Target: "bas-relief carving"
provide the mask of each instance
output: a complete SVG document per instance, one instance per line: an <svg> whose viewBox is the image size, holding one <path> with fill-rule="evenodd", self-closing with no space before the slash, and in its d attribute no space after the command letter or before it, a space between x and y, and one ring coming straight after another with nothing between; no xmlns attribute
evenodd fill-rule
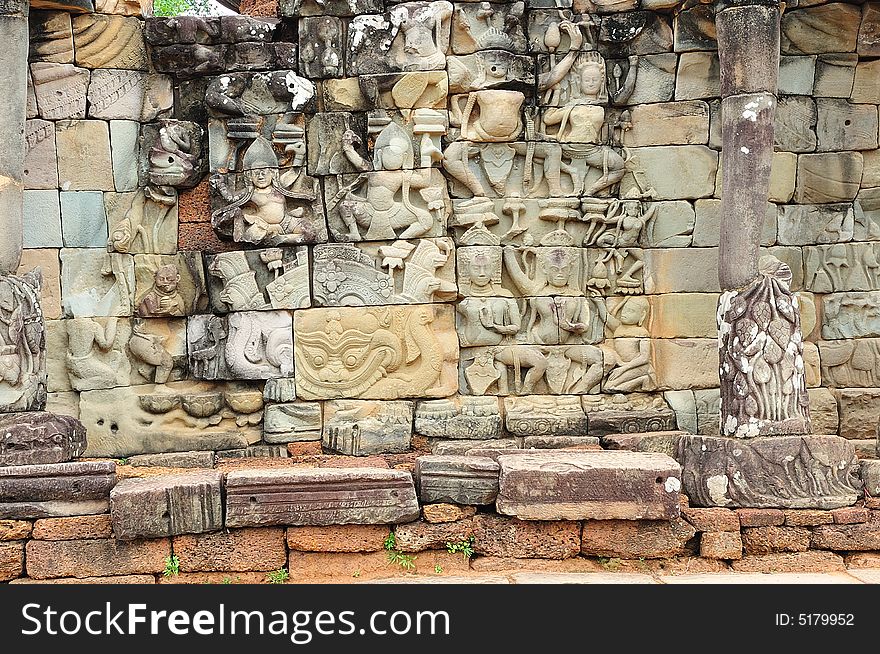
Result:
<svg viewBox="0 0 880 654"><path fill-rule="evenodd" d="M580 397L574 396L533 395L526 397L504 397L505 426L508 432L516 436L557 435L585 435L588 430L588 418L582 406Z"/></svg>
<svg viewBox="0 0 880 654"><path fill-rule="evenodd" d="M31 76L35 98L39 114L43 118L53 120L75 118L86 118L86 109L87 89L90 85L90 74L88 70L68 64L37 62L30 65Z"/></svg>
<svg viewBox="0 0 880 654"><path fill-rule="evenodd" d="M216 450L247 446L260 440L263 403L262 394L258 388L230 384L226 385L182 381L161 385L148 385L82 392L80 402L80 418L88 431L87 456L127 456L133 454L196 450Z"/></svg>
<svg viewBox="0 0 880 654"><path fill-rule="evenodd" d="M217 312L276 309L297 309L310 307L308 251L305 247L291 248L275 248L262 250L238 251L205 256L208 273L208 288L212 309Z"/></svg>
<svg viewBox="0 0 880 654"><path fill-rule="evenodd" d="M135 303L137 315L141 317L160 317L187 316L207 308L207 300L204 276L200 252L188 252L175 255L134 255L135 287Z"/></svg>
<svg viewBox="0 0 880 654"><path fill-rule="evenodd" d="M186 321L182 319L153 319L133 318L131 326L131 334L127 344L132 368L131 375L132 384L152 383L163 384L169 381L176 381L185 378L187 367Z"/></svg>
<svg viewBox="0 0 880 654"><path fill-rule="evenodd" d="M42 410L46 403L46 339L43 317L39 302L41 283L40 272L36 271L19 277L9 275L0 277L0 413L23 411Z"/></svg>
<svg viewBox="0 0 880 654"><path fill-rule="evenodd" d="M454 268L454 249L450 238L407 241L400 240L388 243L363 245L345 244L316 246L314 250L313 283L316 304L327 306L352 306L394 304L414 304L455 300L457 296Z"/></svg>
<svg viewBox="0 0 880 654"><path fill-rule="evenodd" d="M836 294L823 295L823 304L824 308L821 334L824 339L838 339L857 338L869 336L880 336L880 291L852 292Z"/></svg>
<svg viewBox="0 0 880 654"><path fill-rule="evenodd" d="M132 331L128 321L117 318L80 318L62 321L66 329L67 345L65 364L70 386L73 390L82 391L127 386L130 382L131 365L126 355L125 348Z"/></svg>
<svg viewBox="0 0 880 654"><path fill-rule="evenodd" d="M823 385L836 388L857 387L880 387L880 339L872 338L863 338L853 340L819 341L821 368L821 380Z"/></svg>
<svg viewBox="0 0 880 654"><path fill-rule="evenodd" d="M602 316L609 339L603 347L606 374L602 386L602 391L618 393L655 390L657 382L653 359L653 350L648 325L650 306L647 298L642 296L609 300L607 311Z"/></svg>
<svg viewBox="0 0 880 654"><path fill-rule="evenodd" d="M415 305L410 306L371 308L327 308L294 313L294 324L297 394L304 399L362 398L367 399L394 399L404 397L445 397L457 391L456 364L458 357L458 340L454 329L453 308L443 305Z"/></svg>
<svg viewBox="0 0 880 654"><path fill-rule="evenodd" d="M419 401L416 406L414 427L416 432L425 436L438 438L485 439L501 437L501 424L502 424L500 407L498 398L461 395L443 399Z"/></svg>
<svg viewBox="0 0 880 654"><path fill-rule="evenodd" d="M743 291L729 291L721 296L718 309L719 342L721 351L720 377L721 381L721 434L741 438L785 433L810 434L809 409L798 304L790 290L791 272L790 267L771 256L764 256L759 263L760 277Z"/></svg>
<svg viewBox="0 0 880 654"><path fill-rule="evenodd" d="M357 78L357 85L369 108L384 109L408 109L417 108L446 109L449 89L449 80L445 70L439 71L421 71L372 75L364 75Z"/></svg>
<svg viewBox="0 0 880 654"><path fill-rule="evenodd" d="M506 4L497 4L487 2L456 4L452 20L451 45L453 53L460 54L467 54L490 48L498 48L520 53L526 53L526 41L523 25L525 10L525 2L519 1Z"/></svg>
<svg viewBox="0 0 880 654"><path fill-rule="evenodd" d="M61 266L62 309L65 317L132 316L135 281L134 266L134 257L125 254L109 253L96 249L62 249L60 253Z"/></svg>
<svg viewBox="0 0 880 654"><path fill-rule="evenodd" d="M72 63L74 56L71 19L69 14L65 12L42 12L34 11L29 16L30 48L29 57L30 61L41 61L59 63Z"/></svg>
<svg viewBox="0 0 880 654"><path fill-rule="evenodd" d="M187 331L188 352L192 374L196 379L267 379L292 376L294 363L290 312L281 311L241 311L222 316L206 315L191 316L188 320Z"/></svg>
<svg viewBox="0 0 880 654"><path fill-rule="evenodd" d="M826 293L846 291L867 291L880 289L880 243L839 243L834 245L809 247L804 248L805 289L817 293Z"/></svg>
<svg viewBox="0 0 880 654"><path fill-rule="evenodd" d="M352 75L398 71L413 71L436 70L445 68L447 52L449 48L453 5L449 2L442 0L433 2L418 2L397 4L383 15L356 16L348 26L346 71Z"/></svg>
<svg viewBox="0 0 880 654"><path fill-rule="evenodd" d="M530 91L535 83L534 61L531 57L516 54L500 49L487 49L463 56L447 56L448 78L448 90L452 93L468 93L486 89L507 88L524 92Z"/></svg>
<svg viewBox="0 0 880 654"><path fill-rule="evenodd" d="M330 450L353 456L361 456L373 454L403 452L409 450L412 432L413 416L413 402L406 401L330 400L324 404L324 413L323 444Z"/></svg>
<svg viewBox="0 0 880 654"><path fill-rule="evenodd" d="M311 18L307 17L299 20L299 57L300 63L299 70L305 77L313 79L341 77L343 73L343 53L340 46L344 41L344 23L337 18L325 16Z"/></svg>

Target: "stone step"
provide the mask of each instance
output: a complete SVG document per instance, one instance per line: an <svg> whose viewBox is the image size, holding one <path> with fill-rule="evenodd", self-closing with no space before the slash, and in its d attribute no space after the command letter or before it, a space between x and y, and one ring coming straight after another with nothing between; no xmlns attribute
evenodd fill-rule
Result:
<svg viewBox="0 0 880 654"><path fill-rule="evenodd" d="M223 511L221 494L223 474L217 471L202 471L143 478L131 478L120 481L110 493L110 504L113 532L118 540L128 540L140 538L155 538L190 533L202 533L223 528Z"/></svg>
<svg viewBox="0 0 880 654"><path fill-rule="evenodd" d="M499 466L495 461L487 457L452 455L447 456L428 455L417 458L414 476L419 493L419 499L424 503L445 502L464 505L488 505L493 504L498 493L498 484Z"/></svg>
<svg viewBox="0 0 880 654"><path fill-rule="evenodd" d="M664 454L617 451L575 452L547 451L515 455L503 455L498 458L500 469L499 493L496 504L498 512L525 520L582 520L587 519L668 520L679 516L680 467L674 460Z"/></svg>
<svg viewBox="0 0 880 654"><path fill-rule="evenodd" d="M419 507L411 474L404 471L369 468L274 470L242 470L228 473L226 484L226 527L276 525L393 524L415 521L419 516Z"/></svg>
<svg viewBox="0 0 880 654"><path fill-rule="evenodd" d="M112 487L116 483L115 461L89 461L48 464L0 467L0 519L18 519L85 514L103 512Z"/></svg>

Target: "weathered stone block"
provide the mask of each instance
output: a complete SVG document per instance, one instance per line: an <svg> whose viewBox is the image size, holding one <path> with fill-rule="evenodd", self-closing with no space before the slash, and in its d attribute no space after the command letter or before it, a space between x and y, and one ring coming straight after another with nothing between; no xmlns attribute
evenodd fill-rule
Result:
<svg viewBox="0 0 880 654"><path fill-rule="evenodd" d="M860 506L855 506L851 507L842 507L831 511L834 524L856 524L865 523L869 521L871 514L867 508Z"/></svg>
<svg viewBox="0 0 880 654"><path fill-rule="evenodd" d="M466 542L474 536L473 520L468 519L455 522L434 524L420 521L399 525L394 530L397 549L404 552L419 552L431 549L447 549L447 543L459 543Z"/></svg>
<svg viewBox="0 0 880 654"><path fill-rule="evenodd" d="M845 150L867 150L876 149L878 144L878 115L876 106L867 104L854 104L842 99L820 98L816 100L818 115L816 130L818 141L817 151L821 152Z"/></svg>
<svg viewBox="0 0 880 654"><path fill-rule="evenodd" d="M868 2L863 7L862 20L860 26L857 41L857 51L860 56L880 56L880 6L875 2Z"/></svg>
<svg viewBox="0 0 880 654"><path fill-rule="evenodd" d="M794 573L816 573L841 572L845 570L843 557L831 552L813 551L806 552L769 554L765 555L747 556L740 560L731 562L731 568L736 572L764 573L764 574L781 572Z"/></svg>
<svg viewBox="0 0 880 654"><path fill-rule="evenodd" d="M750 440L688 435L680 438L676 458L682 466L682 480L684 492L695 506L713 506L767 508L833 508L852 505L859 497L858 464L851 443L835 436L798 436L764 437Z"/></svg>
<svg viewBox="0 0 880 654"><path fill-rule="evenodd" d="M147 55L139 19L99 14L88 14L74 17L72 21L76 63L87 68L114 68L138 70L147 70Z"/></svg>
<svg viewBox="0 0 880 654"><path fill-rule="evenodd" d="M86 118L87 89L90 83L90 71L68 64L46 63L33 63L31 67L34 94L40 117L50 120Z"/></svg>
<svg viewBox="0 0 880 654"><path fill-rule="evenodd" d="M657 388L661 390L675 389L684 387L699 388L711 388L719 385L718 370L718 345L716 339L656 339L653 343Z"/></svg>
<svg viewBox="0 0 880 654"><path fill-rule="evenodd" d="M38 540L51 540L105 539L113 537L110 515L77 516L58 518L48 518L36 520L34 524L32 538Z"/></svg>
<svg viewBox="0 0 880 654"><path fill-rule="evenodd" d="M477 553L489 556L520 558L565 559L576 556L580 549L580 523L569 521L525 521L493 514L477 514L473 520L474 535L475 539L474 548Z"/></svg>
<svg viewBox="0 0 880 654"><path fill-rule="evenodd" d="M320 403L297 402L267 405L264 410L263 423L263 436L267 443L285 443L297 441L305 441L320 440L322 431L322 412Z"/></svg>
<svg viewBox="0 0 880 654"><path fill-rule="evenodd" d="M601 443L605 449L614 450L624 450L661 453L673 457L677 450L677 438L689 432L679 431L663 431L634 434L609 434L601 437Z"/></svg>
<svg viewBox="0 0 880 654"><path fill-rule="evenodd" d="M76 120L72 121L57 121L56 126L56 145L58 157L58 173L61 187L66 190L91 190L114 191L111 158L111 153L108 123L100 120Z"/></svg>
<svg viewBox="0 0 880 654"><path fill-rule="evenodd" d="M0 414L0 466L15 466L65 463L81 455L86 447L86 432L83 426L76 418L47 412L28 412Z"/></svg>
<svg viewBox="0 0 880 654"><path fill-rule="evenodd" d="M786 12L783 16L781 23L783 53L789 54L835 52L850 52L856 49L857 38L861 17L861 12L858 7L843 3L833 3Z"/></svg>
<svg viewBox="0 0 880 654"><path fill-rule="evenodd" d="M805 509L803 510L784 510L784 523L786 526L799 527L810 527L825 524L831 524L833 521L833 517L830 511L814 510Z"/></svg>
<svg viewBox="0 0 880 654"><path fill-rule="evenodd" d="M326 469L235 471L227 474L226 525L232 527L276 525L388 524L412 521L418 517L419 510L412 478L407 471L375 469Z"/></svg>
<svg viewBox="0 0 880 654"><path fill-rule="evenodd" d="M704 144L708 143L709 125L709 106L704 102L696 101L636 105L631 112L633 127L623 133L623 144L629 147L641 147L646 146Z"/></svg>
<svg viewBox="0 0 880 654"><path fill-rule="evenodd" d="M22 179L26 189L55 189L59 188L56 147L55 126L53 122L38 119L26 120L25 133L25 156Z"/></svg>
<svg viewBox="0 0 880 654"><path fill-rule="evenodd" d="M505 425L507 431L516 436L547 435L582 435L587 433L589 421L579 398L572 396L530 396L529 397L504 397Z"/></svg>
<svg viewBox="0 0 880 654"><path fill-rule="evenodd" d="M324 416L323 445L329 449L346 455L365 456L374 454L406 452L409 448L412 434L413 402L405 401L333 400L324 404Z"/></svg>
<svg viewBox="0 0 880 654"><path fill-rule="evenodd" d="M641 559L668 558L682 555L688 552L687 544L696 534L694 528L684 520L677 518L673 520L589 520L584 523L582 532L581 553L585 555L615 557L627 559Z"/></svg>
<svg viewBox="0 0 880 654"><path fill-rule="evenodd" d="M703 533L700 538L700 556L705 558L725 560L737 560L742 558L743 554L743 541L739 532L727 531L722 532L711 532Z"/></svg>
<svg viewBox="0 0 880 654"><path fill-rule="evenodd" d="M494 397L470 396L454 396L456 397L433 400L424 400L416 403L414 428L417 433L428 437L439 438L486 439L500 438L502 422L499 399Z"/></svg>
<svg viewBox="0 0 880 654"><path fill-rule="evenodd" d="M453 522L471 517L476 513L476 507L470 506L461 506L443 503L437 504L427 504L422 507L422 514L425 521L433 524L440 523Z"/></svg>
<svg viewBox="0 0 880 654"><path fill-rule="evenodd" d="M650 408L652 409L623 409L618 411L606 409L589 412L590 428L590 434L598 436L623 433L632 434L676 430L675 413L670 409Z"/></svg>
<svg viewBox="0 0 880 654"><path fill-rule="evenodd" d="M177 452L135 455L128 457L128 465L135 467L157 467L180 468L214 468L214 452L192 451L190 452Z"/></svg>
<svg viewBox="0 0 880 654"><path fill-rule="evenodd" d="M845 525L821 525L813 529L811 543L814 548L851 551L868 551L880 549L880 519L878 519L878 512L872 512L870 521L866 523Z"/></svg>
<svg viewBox="0 0 880 654"><path fill-rule="evenodd" d="M31 522L19 520L0 520L0 542L18 540L22 540L30 537L32 530L32 526ZM436 505L439 506L446 506L444 505Z"/></svg>
<svg viewBox="0 0 880 654"><path fill-rule="evenodd" d="M311 526L291 527L286 530L286 540L289 550L312 552L371 552L383 549L385 539L389 533L388 527L381 525L334 525L330 526Z"/></svg>
<svg viewBox="0 0 880 654"><path fill-rule="evenodd" d="M784 512L779 509L766 508L762 509L750 508L742 508L735 510L738 516L742 527L755 527L778 526L784 524L785 516Z"/></svg>
<svg viewBox="0 0 880 654"><path fill-rule="evenodd" d="M118 541L114 539L89 539L91 540L28 541L26 548L26 570L29 577L36 579L45 579L61 577L74 577L79 578L109 575L144 574L154 574L164 571L165 559L171 554L170 539L127 541ZM182 562L187 559L181 557Z"/></svg>
<svg viewBox="0 0 880 654"><path fill-rule="evenodd" d="M680 56L676 78L675 95L675 100L687 100L720 96L720 67L717 53L709 52L686 52Z"/></svg>
<svg viewBox="0 0 880 654"><path fill-rule="evenodd" d="M8 581L21 576L24 570L25 541L0 542L0 582Z"/></svg>
<svg viewBox="0 0 880 654"><path fill-rule="evenodd" d="M115 463L111 461L95 461L29 465L16 465L0 468L0 502L45 502L61 500L97 500L107 498L116 480L115 473Z"/></svg>
<svg viewBox="0 0 880 654"><path fill-rule="evenodd" d="M718 164L718 153L702 145L632 148L631 153L631 164L633 168L640 171L640 183L655 188L654 199L661 200L693 199L712 196L715 190L715 177ZM675 175L668 174L671 169L678 171Z"/></svg>
<svg viewBox="0 0 880 654"><path fill-rule="evenodd" d="M60 196L60 203L62 218L62 225L63 243L65 247L76 248L95 248L105 246L107 241L107 219L103 197L103 193L99 191L87 191L69 192L61 191Z"/></svg>
<svg viewBox="0 0 880 654"><path fill-rule="evenodd" d="M652 301L652 313L651 334L658 338L715 337L717 333L715 313L718 303L718 295L705 293L671 293L657 296Z"/></svg>
<svg viewBox="0 0 880 654"><path fill-rule="evenodd" d="M742 529L742 540L746 555L755 555L782 552L801 552L809 550L810 538L810 530L803 527L783 526L767 526L765 527L748 527Z"/></svg>
<svg viewBox="0 0 880 654"><path fill-rule="evenodd" d="M601 449L599 438L592 436L560 436L539 435L535 436L528 436L523 439L523 448L543 450L550 449Z"/></svg>
<svg viewBox="0 0 880 654"><path fill-rule="evenodd" d="M862 155L858 152L833 152L835 153L807 154L799 156L798 162L797 185L794 198L797 203L829 203L853 200L857 195L861 180L863 164Z"/></svg>
<svg viewBox="0 0 880 654"><path fill-rule="evenodd" d="M789 96L778 99L774 120L774 149L791 152L811 152L815 151L817 144L816 128L818 117L815 100L809 97L793 96Z"/></svg>
<svg viewBox="0 0 880 654"><path fill-rule="evenodd" d="M880 418L880 388L868 388L864 389L837 389L833 391L838 403L840 418L840 434L846 439L868 439L877 437L877 425Z"/></svg>
<svg viewBox="0 0 880 654"><path fill-rule="evenodd" d="M636 69L636 83L628 101L633 104L660 102L666 102L672 100L675 92L675 79L678 56L673 53L664 53L640 57Z"/></svg>
<svg viewBox="0 0 880 654"><path fill-rule="evenodd" d="M818 97L830 97L847 98L851 95L854 83L854 79L858 58L856 54L824 54L817 57L813 96Z"/></svg>
<svg viewBox="0 0 880 654"><path fill-rule="evenodd" d="M503 514L529 520L570 520L593 519L653 520L670 519L679 515L680 468L673 459L661 454L620 451L582 453L549 451L499 457L500 472L497 510Z"/></svg>
<svg viewBox="0 0 880 654"><path fill-rule="evenodd" d="M816 60L816 56L780 56L778 91L780 95L811 95L813 91Z"/></svg>
<svg viewBox="0 0 880 654"><path fill-rule="evenodd" d="M111 511L114 535L120 540L130 540L140 538L151 538L189 533L199 533L217 530L223 527L223 515L221 499L222 473L213 471L202 471L147 478L131 478L120 481L110 493Z"/></svg>
<svg viewBox="0 0 880 654"><path fill-rule="evenodd" d="M498 493L498 482L499 464L489 458L474 456L449 456L428 455L417 458L414 474L420 500L425 503L440 502L467 505L488 505L494 502Z"/></svg>
<svg viewBox="0 0 880 654"><path fill-rule="evenodd" d="M732 510L720 508L704 508L688 507L681 510L682 517L688 521L698 532L738 532L740 529L740 521L736 512Z"/></svg>
<svg viewBox="0 0 880 654"><path fill-rule="evenodd" d="M880 498L880 460L872 458L860 460L860 475L863 481L866 498Z"/></svg>
<svg viewBox="0 0 880 654"><path fill-rule="evenodd" d="M110 124L111 156L115 188L117 192L136 191L138 184L140 124L134 120L112 120Z"/></svg>
<svg viewBox="0 0 880 654"><path fill-rule="evenodd" d="M287 559L284 541L284 530L280 528L265 528L261 529L234 529L206 534L177 536L173 538L174 553L180 558L180 570L186 572L221 571L225 572L266 571L275 570L285 565Z"/></svg>

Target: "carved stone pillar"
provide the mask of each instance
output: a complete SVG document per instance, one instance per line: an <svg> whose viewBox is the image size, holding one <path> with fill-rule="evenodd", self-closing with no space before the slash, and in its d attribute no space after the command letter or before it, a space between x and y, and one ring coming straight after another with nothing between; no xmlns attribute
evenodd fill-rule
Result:
<svg viewBox="0 0 880 654"><path fill-rule="evenodd" d="M0 71L0 96L3 100L3 110L0 114L0 141L3 145L0 155L0 275L15 273L21 260L23 223L23 185L22 180L25 150L24 132L26 116L27 88L27 68L29 37L28 32L29 0L0 0L0 41L4 47L3 65Z"/></svg>

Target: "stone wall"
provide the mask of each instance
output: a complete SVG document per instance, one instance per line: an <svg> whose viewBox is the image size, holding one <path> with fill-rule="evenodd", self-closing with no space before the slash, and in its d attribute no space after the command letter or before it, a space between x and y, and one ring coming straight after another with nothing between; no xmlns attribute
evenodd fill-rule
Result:
<svg viewBox="0 0 880 654"><path fill-rule="evenodd" d="M718 66L711 4L684 8L673 2L580 3L561 11L548 2L290 2L280 3L280 18L143 19L134 3L112 5L115 13L33 11L23 271L40 266L49 349L49 410L79 417L89 431L86 456L119 458L168 452L219 451L225 456L283 456L321 451L360 456L421 452L462 453L484 440L493 447L572 446L612 432L675 429L717 436L718 385L716 328L720 121ZM880 406L880 295L879 4L790 4L783 15L777 139L763 245L791 267L801 306L814 432L854 438L860 453L873 457Z"/></svg>

